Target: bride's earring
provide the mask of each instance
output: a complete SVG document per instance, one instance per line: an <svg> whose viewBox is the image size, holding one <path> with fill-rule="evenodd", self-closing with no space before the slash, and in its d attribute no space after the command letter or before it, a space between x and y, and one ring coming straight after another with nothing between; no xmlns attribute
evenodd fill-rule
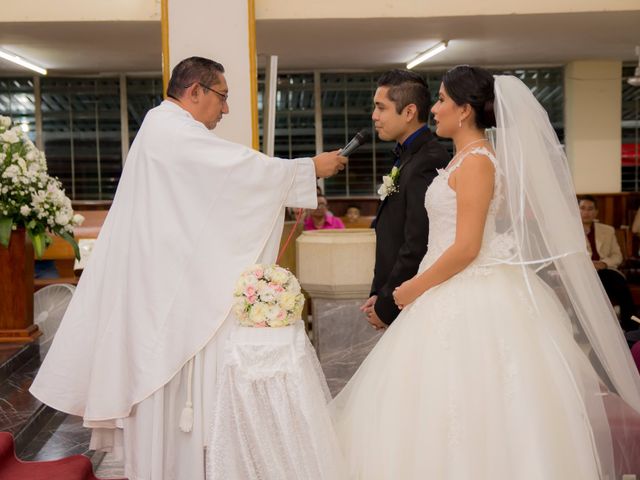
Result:
<svg viewBox="0 0 640 480"><path fill-rule="evenodd" d="M463 120L459 119L459 124L458 125L460 129L462 126L462 121Z"/></svg>

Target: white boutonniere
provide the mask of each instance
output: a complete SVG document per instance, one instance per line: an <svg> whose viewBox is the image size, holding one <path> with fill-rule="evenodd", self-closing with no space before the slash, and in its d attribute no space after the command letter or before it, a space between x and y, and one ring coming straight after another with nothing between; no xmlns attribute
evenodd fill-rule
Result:
<svg viewBox="0 0 640 480"><path fill-rule="evenodd" d="M383 182L378 190L378 194L380 195L380 200L384 202L385 198L398 191L398 180L400 171L398 167L394 166L389 174L382 177Z"/></svg>

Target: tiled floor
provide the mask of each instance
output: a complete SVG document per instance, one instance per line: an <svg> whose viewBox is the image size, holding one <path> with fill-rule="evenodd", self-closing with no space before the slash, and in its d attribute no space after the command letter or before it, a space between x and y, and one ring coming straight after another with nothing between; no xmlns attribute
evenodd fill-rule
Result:
<svg viewBox="0 0 640 480"><path fill-rule="evenodd" d="M27 392L40 365L39 358L33 358L0 383L0 431L7 431L15 435L23 428L42 404Z"/></svg>
<svg viewBox="0 0 640 480"><path fill-rule="evenodd" d="M90 437L90 431L82 426L82 418L74 416L69 416L60 412L56 412L53 417L42 429L29 444L20 456L24 460L34 460L39 461L52 460L76 454L89 454L88 448Z"/></svg>
<svg viewBox="0 0 640 480"><path fill-rule="evenodd" d="M121 461L115 459L112 454L107 454L101 462L96 472L96 476L100 477L101 479L116 478L124 478L124 467Z"/></svg>

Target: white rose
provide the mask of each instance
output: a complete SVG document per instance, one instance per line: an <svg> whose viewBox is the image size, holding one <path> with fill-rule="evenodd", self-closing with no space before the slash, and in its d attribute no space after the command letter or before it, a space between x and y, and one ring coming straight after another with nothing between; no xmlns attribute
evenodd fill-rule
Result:
<svg viewBox="0 0 640 480"><path fill-rule="evenodd" d="M276 292L265 282L261 281L258 287L258 294L261 301L269 303L274 301L276 297Z"/></svg>
<svg viewBox="0 0 640 480"><path fill-rule="evenodd" d="M16 165L10 165L10 166L6 168L2 176L4 178L9 178L11 179L16 177L20 174L20 170L18 166Z"/></svg>
<svg viewBox="0 0 640 480"><path fill-rule="evenodd" d="M247 304L243 301L237 301L233 307L234 312L241 325L250 325L249 316L246 310Z"/></svg>
<svg viewBox="0 0 640 480"><path fill-rule="evenodd" d="M29 162L33 162L37 160L38 158L38 151L34 149L30 149L25 156L26 160Z"/></svg>
<svg viewBox="0 0 640 480"><path fill-rule="evenodd" d="M292 292L286 291L288 292L284 292L280 295L279 302L280 306L284 309L288 311L292 311L296 306L297 294Z"/></svg>
<svg viewBox="0 0 640 480"><path fill-rule="evenodd" d="M298 295L301 291L301 287L297 279L294 275L291 275L289 281L287 290L292 292Z"/></svg>
<svg viewBox="0 0 640 480"><path fill-rule="evenodd" d="M277 267L272 269L270 276L272 282L280 285L284 285L287 281L289 277L289 272L283 268Z"/></svg>
<svg viewBox="0 0 640 480"><path fill-rule="evenodd" d="M277 306L272 306L268 308L267 317L267 322L270 327L282 327L287 325L287 316L285 311L276 305Z"/></svg>
<svg viewBox="0 0 640 480"><path fill-rule="evenodd" d="M68 224L70 220L69 216L64 212L58 212L55 217L55 223L59 225L64 226Z"/></svg>
<svg viewBox="0 0 640 480"><path fill-rule="evenodd" d="M16 129L12 129L0 134L0 140L2 140L10 144L17 143L21 140L20 139L18 133L14 130Z"/></svg>
<svg viewBox="0 0 640 480"><path fill-rule="evenodd" d="M71 222L74 226L78 226L82 224L84 222L85 218L85 217L80 214L74 214L72 218Z"/></svg>
<svg viewBox="0 0 640 480"><path fill-rule="evenodd" d="M254 304L249 313L249 318L252 324L255 324L265 322L267 319L267 315L269 311L269 307L263 303Z"/></svg>
<svg viewBox="0 0 640 480"><path fill-rule="evenodd" d="M0 126L5 128L9 128L11 125L12 121L10 117L4 116L0 116Z"/></svg>
<svg viewBox="0 0 640 480"><path fill-rule="evenodd" d="M28 206L24 205L20 207L20 214L25 217L29 215L31 213L31 209Z"/></svg>

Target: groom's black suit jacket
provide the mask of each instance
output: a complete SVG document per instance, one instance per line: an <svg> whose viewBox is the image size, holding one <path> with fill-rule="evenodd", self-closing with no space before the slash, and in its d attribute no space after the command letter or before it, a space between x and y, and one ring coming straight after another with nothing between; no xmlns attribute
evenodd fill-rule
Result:
<svg viewBox="0 0 640 480"><path fill-rule="evenodd" d="M398 190L386 198L379 206L375 222L376 238L376 257L371 294L378 296L375 306L375 312L384 323L389 324L398 316L399 312L392 295L394 288L415 275L427 249L429 225L427 213L425 209L425 192L437 174L437 169L446 167L449 161L449 155L444 147L437 142L433 134L425 128L400 155Z"/></svg>

